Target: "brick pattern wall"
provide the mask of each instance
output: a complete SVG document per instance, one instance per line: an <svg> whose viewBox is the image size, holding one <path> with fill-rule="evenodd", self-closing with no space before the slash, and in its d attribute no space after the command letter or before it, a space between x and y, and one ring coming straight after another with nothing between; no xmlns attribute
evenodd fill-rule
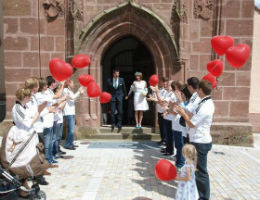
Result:
<svg viewBox="0 0 260 200"><path fill-rule="evenodd" d="M64 59L65 41L65 32L64 17L62 16L51 22L48 22L45 16L43 7L42 6L43 0L3 0L4 35L5 55L5 77L7 101L7 110L9 114L15 100L14 94L18 87L22 87L25 79L31 76L42 77L49 75L48 64L49 60L53 57L58 57Z"/></svg>
<svg viewBox="0 0 260 200"><path fill-rule="evenodd" d="M236 70L228 64L223 56L219 57L224 61L225 69L223 75L218 80L218 87L214 92L213 97L215 101L216 108L215 121L248 121L249 96L250 86L250 76L251 58L243 68ZM222 2L221 35L229 35L235 38L235 44L244 43L251 45L253 30L253 0L223 0ZM189 19L190 31L190 43L191 47L190 52L190 58L187 64L187 77L193 76L195 75L202 78L207 72L205 67L210 60L212 55L210 41L213 35L213 17L209 20L205 20L197 18L192 14ZM191 12L194 8L194 0L193 2L192 8L189 9Z"/></svg>
<svg viewBox="0 0 260 200"><path fill-rule="evenodd" d="M66 23L63 15L50 22L46 19L42 5L43 0L3 0L4 14L4 30L6 82L9 112L14 101L14 93L17 88L22 86L26 77L33 76L45 76L49 74L48 67L48 61L53 57L59 57L65 60L65 51L67 51L66 55L73 55L73 39L72 22L70 17ZM182 79L192 76L197 76L201 78L207 73L206 68L206 64L211 60L212 54L210 43L212 37L214 20L213 15L209 21L194 17L194 1L186 0L186 12L185 21L183 18L180 25L180 51L182 58L186 59L185 64L185 71L180 71ZM250 78L250 61L241 70L235 70L227 64L223 56L222 58L225 63L225 70L223 74L219 79L219 86L214 92L214 96L216 107L215 121L221 121L231 120L248 121L248 113ZM236 44L245 42L251 45L253 24L253 0L222 0L222 9L221 34L234 36ZM124 2L124 0L76 0L83 13L82 27L90 22L94 17L105 9L110 8ZM172 6L178 0L135 0L136 3L144 6L150 9L160 17L167 25L171 27ZM68 0L64 0L65 7L68 3ZM92 73L97 74L98 69Z"/></svg>

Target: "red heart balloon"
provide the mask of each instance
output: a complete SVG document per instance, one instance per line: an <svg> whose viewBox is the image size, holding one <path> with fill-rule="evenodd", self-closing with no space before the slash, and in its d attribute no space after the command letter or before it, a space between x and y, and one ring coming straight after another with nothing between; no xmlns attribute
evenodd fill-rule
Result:
<svg viewBox="0 0 260 200"><path fill-rule="evenodd" d="M158 84L159 80L158 76L156 74L152 75L149 79L149 84L152 86L156 86Z"/></svg>
<svg viewBox="0 0 260 200"><path fill-rule="evenodd" d="M87 89L87 93L89 97L94 97L92 98L100 96L101 92L100 88L95 81L91 81L88 85Z"/></svg>
<svg viewBox="0 0 260 200"><path fill-rule="evenodd" d="M106 92L102 92L99 99L100 103L103 104L110 102L112 98L112 95L111 94Z"/></svg>
<svg viewBox="0 0 260 200"><path fill-rule="evenodd" d="M224 55L228 48L232 47L234 44L234 39L230 36L214 36L211 40L211 44L214 51L219 55Z"/></svg>
<svg viewBox="0 0 260 200"><path fill-rule="evenodd" d="M91 75L87 74L85 74L80 76L79 76L78 80L82 86L87 87L88 85L91 81L94 81L94 79Z"/></svg>
<svg viewBox="0 0 260 200"><path fill-rule="evenodd" d="M73 73L73 69L71 65L58 58L54 58L50 60L49 64L49 68L50 72L55 80L59 81L63 81L70 77Z"/></svg>
<svg viewBox="0 0 260 200"><path fill-rule="evenodd" d="M212 88L216 88L217 86L217 84L216 77L210 73L209 73L203 77L203 79L208 81L212 84Z"/></svg>
<svg viewBox="0 0 260 200"><path fill-rule="evenodd" d="M79 69L82 68L89 66L91 61L90 60L89 56L80 54L79 54L75 56L74 56L72 60L72 64L74 67Z"/></svg>
<svg viewBox="0 0 260 200"><path fill-rule="evenodd" d="M158 179L165 181L170 181L176 178L177 174L177 171L175 166L169 161L165 159L162 159L158 161L155 166L155 174Z"/></svg>
<svg viewBox="0 0 260 200"><path fill-rule="evenodd" d="M228 62L231 66L235 68L239 68L243 66L247 61L249 59L250 53L250 47L246 44L239 44L236 46L230 47L226 52L226 58Z"/></svg>
<svg viewBox="0 0 260 200"><path fill-rule="evenodd" d="M217 77L221 75L223 72L224 66L222 61L220 60L214 60L210 62L207 65L207 70L213 75Z"/></svg>

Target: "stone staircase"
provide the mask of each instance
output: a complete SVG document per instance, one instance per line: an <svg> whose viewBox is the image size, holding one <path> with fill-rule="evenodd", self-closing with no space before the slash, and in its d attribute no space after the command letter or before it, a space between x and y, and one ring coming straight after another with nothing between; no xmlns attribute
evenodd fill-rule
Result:
<svg viewBox="0 0 260 200"><path fill-rule="evenodd" d="M84 129L80 130L79 129L80 135L76 138L81 139L88 139L93 140L97 139L102 140L139 140L156 141L160 141L160 136L158 131L153 127L144 127L141 129L137 129L134 127L123 127L121 132L117 134L117 127L112 133L110 126L103 126L99 128L94 130L93 129L89 130ZM214 122L211 128L211 132L213 143L218 144L230 145L245 146L253 146L254 139L252 133L252 128L249 123L221 122Z"/></svg>
<svg viewBox="0 0 260 200"><path fill-rule="evenodd" d="M86 135L86 139L93 139L112 140L147 140L158 141L160 140L160 136L159 133L155 133L155 132L154 128L150 127L144 127L141 129L137 129L134 127L123 127L120 133L116 133L118 129L116 127L112 133L111 130L110 126L104 126L99 128L96 133Z"/></svg>

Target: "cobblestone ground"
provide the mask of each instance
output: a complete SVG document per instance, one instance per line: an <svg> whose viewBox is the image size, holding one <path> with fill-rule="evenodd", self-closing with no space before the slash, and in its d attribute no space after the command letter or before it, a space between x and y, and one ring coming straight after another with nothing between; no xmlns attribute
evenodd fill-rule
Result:
<svg viewBox="0 0 260 200"><path fill-rule="evenodd" d="M164 158L159 152L158 146L153 142L133 142L109 141L99 142L82 142L76 151L68 151L66 153L75 157L69 160L59 160L59 168L55 169L50 169L53 175L46 178L50 185L41 187L47 194L48 200L173 200L175 196L176 188L177 183L173 181L168 183L157 180L154 175L154 165L159 159ZM260 149L237 147L214 145L208 157L209 161L209 170L211 181L211 199L237 200L241 199L250 200L260 200L260 172L259 168L260 162Z"/></svg>

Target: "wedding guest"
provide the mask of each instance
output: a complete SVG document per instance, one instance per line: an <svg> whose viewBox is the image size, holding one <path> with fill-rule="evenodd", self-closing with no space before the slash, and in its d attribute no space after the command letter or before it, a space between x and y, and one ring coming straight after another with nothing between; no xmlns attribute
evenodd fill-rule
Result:
<svg viewBox="0 0 260 200"><path fill-rule="evenodd" d="M161 142L160 140L159 144L166 144L166 133L164 133L163 122L163 115L162 117L163 111L162 106L161 106L159 101L155 92L153 92L153 94L146 100L151 101L152 101L156 103L157 105L157 111L158 123L160 132ZM168 78L164 77L160 80L159 89L159 93L161 97L165 94L167 90L166 90L168 86Z"/></svg>
<svg viewBox="0 0 260 200"><path fill-rule="evenodd" d="M212 138L210 132L210 128L212 124L213 116L215 111L215 107L210 95L212 91L212 86L210 82L203 80L199 81L198 94L201 100L191 118L182 107L176 105L176 111L185 119L186 123L190 128L190 141L195 147L198 154L197 157L197 162L196 181L198 189L200 199L207 200L210 198L210 184L209 177L207 169L207 156L212 147Z"/></svg>
<svg viewBox="0 0 260 200"><path fill-rule="evenodd" d="M39 144L38 136L34 129L34 124L39 117L42 110L46 107L46 103L41 104L38 108L36 112L32 114L32 110L26 108L26 104L31 100L31 90L22 88L17 90L15 95L17 100L15 104L12 109L12 115L15 126L12 127L9 131L4 137L2 142L1 151L1 163L5 169L8 169L19 177L20 180L22 180L24 186L28 189L30 188L27 183L27 179L30 177L35 177L39 184L47 185L48 184L42 175L51 173L45 171L49 168L49 164L45 160L44 155L39 152L37 148L38 142ZM22 196L28 196L27 194L21 193ZM25 146L22 152L19 150Z"/></svg>
<svg viewBox="0 0 260 200"><path fill-rule="evenodd" d="M64 148L67 149L71 150L75 150L76 145L74 145L74 140L75 122L75 114L76 116L75 107L75 101L84 91L84 87L80 87L75 94L73 91L74 87L74 81L70 79L69 79L67 80L66 81L66 85L63 93L65 97L67 94L69 98L67 101L65 106L63 110L63 114L66 122L67 130L67 136L66 136Z"/></svg>

